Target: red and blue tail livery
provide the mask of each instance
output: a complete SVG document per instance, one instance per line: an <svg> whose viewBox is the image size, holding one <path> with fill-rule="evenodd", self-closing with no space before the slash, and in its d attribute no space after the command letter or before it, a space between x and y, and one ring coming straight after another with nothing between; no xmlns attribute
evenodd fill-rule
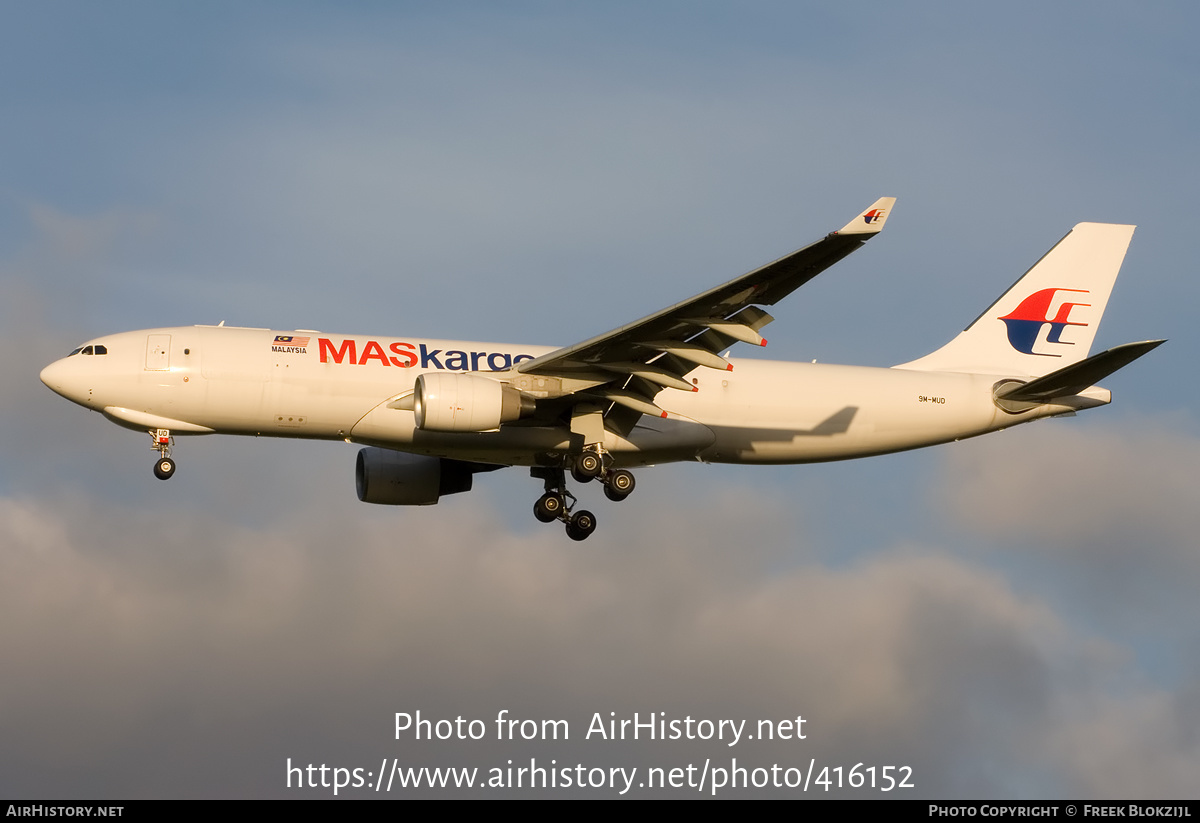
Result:
<svg viewBox="0 0 1200 823"><path fill-rule="evenodd" d="M1132 225L1090 223L1079 223L966 329L944 347L902 367L924 370L1038 378L1087 358L1112 289L1135 229Z"/></svg>
<svg viewBox="0 0 1200 823"><path fill-rule="evenodd" d="M1051 327L1045 338L1046 344L1074 346L1071 340L1062 340L1062 333L1069 326L1087 327L1088 323L1071 321L1072 310L1078 307L1090 307L1091 303L1060 301L1053 316L1049 313L1059 293L1088 294L1087 290L1077 289L1047 288L1035 292L1027 297L1010 314L998 318L1006 324L1008 339L1013 348L1022 353L1042 356L1061 357L1060 353L1033 350L1045 325Z"/></svg>

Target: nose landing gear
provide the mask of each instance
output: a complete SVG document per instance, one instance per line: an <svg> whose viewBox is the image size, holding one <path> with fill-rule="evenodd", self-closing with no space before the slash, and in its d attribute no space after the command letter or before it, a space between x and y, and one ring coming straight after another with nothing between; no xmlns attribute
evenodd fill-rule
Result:
<svg viewBox="0 0 1200 823"><path fill-rule="evenodd" d="M154 475L161 480L167 480L174 474L176 466L175 461L170 458L170 448L172 441L169 429L158 429L149 431L152 441L152 448L160 454L153 467Z"/></svg>

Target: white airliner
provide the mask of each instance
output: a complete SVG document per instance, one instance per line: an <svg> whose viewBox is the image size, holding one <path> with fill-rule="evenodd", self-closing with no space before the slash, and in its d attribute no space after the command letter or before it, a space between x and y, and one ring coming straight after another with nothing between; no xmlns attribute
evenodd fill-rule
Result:
<svg viewBox="0 0 1200 823"><path fill-rule="evenodd" d="M109 335L90 341L42 370L41 379L51 390L128 428L149 433L158 456L153 473L164 480L176 471L171 452L174 435L213 433L343 440L361 445L356 466L357 494L365 502L398 505L434 505L442 495L470 490L473 474L520 464L545 484L533 511L541 522L562 521L570 538L584 540L596 527L593 513L576 509L565 482L568 471L578 483L599 479L608 498L622 501L635 487L630 467L682 460L722 463L800 463L865 457L952 441L1111 402L1110 392L1093 384L1164 342L1160 339L1128 344L1087 356L1135 227L1081 222L949 344L922 358L889 369L729 358L734 343L766 346L761 330L773 319L761 306L771 306L858 248L883 228L896 199L882 197L843 228L779 260L628 325L565 348L207 326L164 328Z"/></svg>

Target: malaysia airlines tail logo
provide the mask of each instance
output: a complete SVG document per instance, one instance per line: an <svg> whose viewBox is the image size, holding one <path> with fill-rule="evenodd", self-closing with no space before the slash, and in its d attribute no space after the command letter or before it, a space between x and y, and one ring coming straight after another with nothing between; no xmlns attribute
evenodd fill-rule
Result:
<svg viewBox="0 0 1200 823"><path fill-rule="evenodd" d="M1072 310L1078 307L1090 307L1090 303L1072 302L1065 299L1060 302L1053 317L1049 313L1058 293L1089 294L1087 290L1056 288L1046 288L1027 296L1009 315L998 317L1006 324L1009 343L1018 351L1026 354L1057 357L1063 355L1049 351L1035 351L1034 347L1040 340L1043 327L1049 325L1049 330L1044 338L1045 343L1060 346L1075 344L1061 339L1063 331L1069 326L1087 327L1088 323L1071 321Z"/></svg>
<svg viewBox="0 0 1200 823"><path fill-rule="evenodd" d="M885 213L885 209L872 209L864 213L862 217L865 223L869 225L876 223L883 219Z"/></svg>

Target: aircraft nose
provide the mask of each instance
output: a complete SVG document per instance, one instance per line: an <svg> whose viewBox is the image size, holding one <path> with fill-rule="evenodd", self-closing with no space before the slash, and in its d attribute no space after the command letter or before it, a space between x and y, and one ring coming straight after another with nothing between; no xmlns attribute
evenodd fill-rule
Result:
<svg viewBox="0 0 1200 823"><path fill-rule="evenodd" d="M76 381L71 379L73 370L65 359L60 359L46 366L40 373L40 379L46 386L56 393L71 400L78 402L74 385Z"/></svg>
<svg viewBox="0 0 1200 823"><path fill-rule="evenodd" d="M58 382L58 376L61 371L60 365L62 361L55 361L41 370L40 375L40 380L49 388L56 391L56 386Z"/></svg>

